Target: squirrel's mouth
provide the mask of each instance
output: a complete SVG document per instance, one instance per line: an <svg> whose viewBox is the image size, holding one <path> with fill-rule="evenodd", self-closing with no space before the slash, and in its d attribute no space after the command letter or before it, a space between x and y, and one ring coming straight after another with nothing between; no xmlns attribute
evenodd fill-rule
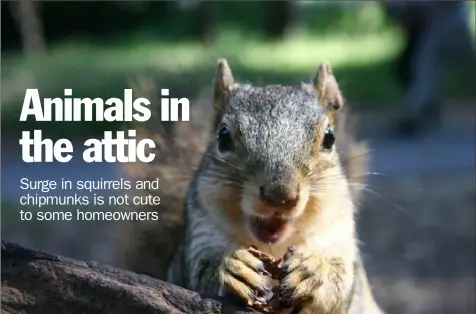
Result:
<svg viewBox="0 0 476 314"><path fill-rule="evenodd" d="M256 239L264 243L274 244L278 242L282 237L286 229L289 220L284 218L280 217L273 216L268 218L252 217L249 220L249 224L250 230Z"/></svg>

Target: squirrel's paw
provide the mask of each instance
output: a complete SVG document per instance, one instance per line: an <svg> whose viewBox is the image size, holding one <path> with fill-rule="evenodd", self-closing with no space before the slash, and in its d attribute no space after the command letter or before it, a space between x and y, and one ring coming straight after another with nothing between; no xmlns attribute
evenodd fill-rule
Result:
<svg viewBox="0 0 476 314"><path fill-rule="evenodd" d="M219 269L220 287L220 295L223 295L227 292L238 296L249 305L259 302L265 303L267 299L272 296L271 286L269 280L266 276L268 273L263 262L252 254L246 249L238 249L225 256Z"/></svg>
<svg viewBox="0 0 476 314"><path fill-rule="evenodd" d="M289 306L298 307L304 310L308 310L312 313L330 313L345 301L344 283L343 279L344 275L344 263L342 259L334 258L332 259L321 257L315 253L314 254L301 250L295 250L286 260L283 266L283 271L280 282L280 295L283 300L286 300Z"/></svg>

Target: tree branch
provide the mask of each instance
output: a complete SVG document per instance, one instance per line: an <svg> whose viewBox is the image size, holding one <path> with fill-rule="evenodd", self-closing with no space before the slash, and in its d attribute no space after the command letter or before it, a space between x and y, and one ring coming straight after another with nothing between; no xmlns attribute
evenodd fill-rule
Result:
<svg viewBox="0 0 476 314"><path fill-rule="evenodd" d="M2 259L1 275L2 289L2 297L1 312L7 314L18 314L22 313L35 314L65 314L82 313L93 314L100 313L123 314L174 313L256 313L255 311L238 308L231 300L220 298L206 298L196 293L168 283L146 276L92 262L84 262L21 247L15 244L2 241L1 255Z"/></svg>

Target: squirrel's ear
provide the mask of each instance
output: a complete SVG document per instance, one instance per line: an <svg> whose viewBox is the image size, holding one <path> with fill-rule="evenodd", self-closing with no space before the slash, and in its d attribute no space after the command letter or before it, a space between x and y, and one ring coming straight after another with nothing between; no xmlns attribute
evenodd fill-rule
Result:
<svg viewBox="0 0 476 314"><path fill-rule="evenodd" d="M337 82L333 74L332 68L330 64L326 62L322 62L313 81L314 86L319 96L320 103L328 109L335 111L341 109L344 105L344 101L340 90Z"/></svg>
<svg viewBox="0 0 476 314"><path fill-rule="evenodd" d="M213 94L214 100L214 105L215 109L219 110L223 109L223 107L226 103L228 99L230 93L234 88L236 86L231 69L230 68L226 59L223 58L218 61L216 73L214 81L214 90Z"/></svg>

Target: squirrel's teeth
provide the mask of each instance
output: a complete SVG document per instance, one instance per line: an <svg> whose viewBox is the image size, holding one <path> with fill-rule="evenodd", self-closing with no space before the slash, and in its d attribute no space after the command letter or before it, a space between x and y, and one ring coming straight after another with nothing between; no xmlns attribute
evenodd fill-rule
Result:
<svg viewBox="0 0 476 314"><path fill-rule="evenodd" d="M251 219L253 222L258 222L265 223L270 221L281 222L285 223L289 221L289 218L283 216L278 214L275 214L269 217L266 217L252 216Z"/></svg>
<svg viewBox="0 0 476 314"><path fill-rule="evenodd" d="M265 218L255 217L252 219L252 223L257 227L268 232L273 233L278 232L286 227L287 220L285 219L275 217Z"/></svg>
<svg viewBox="0 0 476 314"><path fill-rule="evenodd" d="M277 242L281 237L287 226L287 221L280 218L272 217L268 218L252 217L250 220L250 225L252 232L257 239L264 243L272 244Z"/></svg>

